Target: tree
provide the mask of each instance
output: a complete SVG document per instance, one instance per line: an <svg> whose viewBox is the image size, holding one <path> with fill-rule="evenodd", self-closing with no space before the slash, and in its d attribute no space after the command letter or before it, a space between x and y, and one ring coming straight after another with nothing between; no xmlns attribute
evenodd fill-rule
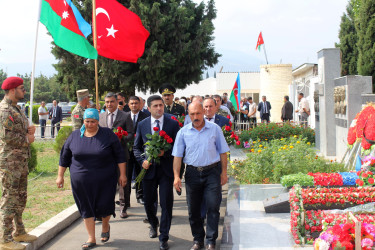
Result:
<svg viewBox="0 0 375 250"><path fill-rule="evenodd" d="M375 81L375 60L374 62L375 54L375 45L374 47L375 39L375 17L374 19L375 11L375 1L371 0L362 0L359 9L358 23L357 27L358 37L358 44L357 42L358 49L358 61L357 65L358 73L362 75L367 75L372 76L373 86Z"/></svg>
<svg viewBox="0 0 375 250"><path fill-rule="evenodd" d="M0 84L4 83L3 82L7 77L7 73L2 70L4 69L0 69ZM4 91L1 91L0 96L1 100L3 99L5 94Z"/></svg>
<svg viewBox="0 0 375 250"><path fill-rule="evenodd" d="M190 0L172 0L168 1L162 0L157 1L145 0L119 0L119 2L140 16L144 26L151 33L146 43L144 55L139 59L137 64L117 61L101 57L98 58L99 90L100 95L107 91L122 91L129 95L135 94L135 88L144 91L148 89L153 92L157 91L161 84L168 82L172 84L177 88L184 88L193 82L198 82L206 69L215 65L218 61L220 54L216 53L212 42L214 29L213 21L216 17L216 12L214 0L210 0L206 3L197 4ZM80 88L88 88L92 93L95 89L94 78L94 61L77 56L63 50L53 44L52 52L58 61L55 67L58 72L57 81L62 84L64 89L71 97L75 96L75 91ZM81 0L81 4L77 4L77 0L72 0L80 11L85 20L91 20L92 7L91 0Z"/></svg>
<svg viewBox="0 0 375 250"><path fill-rule="evenodd" d="M339 35L340 43L335 46L341 49L342 57L341 75L355 75L358 73L357 68L358 51L357 44L358 38L356 29L355 24L355 13L353 9L354 0L351 0L347 6L346 11L341 18L340 28Z"/></svg>

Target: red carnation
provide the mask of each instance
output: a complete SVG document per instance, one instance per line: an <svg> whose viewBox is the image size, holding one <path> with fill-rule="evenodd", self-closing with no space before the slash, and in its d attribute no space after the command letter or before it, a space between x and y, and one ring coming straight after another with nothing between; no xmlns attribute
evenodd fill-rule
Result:
<svg viewBox="0 0 375 250"><path fill-rule="evenodd" d="M122 133L123 136L128 136L128 132L123 130Z"/></svg>
<svg viewBox="0 0 375 250"><path fill-rule="evenodd" d="M227 115L227 118L230 119L230 115Z"/></svg>
<svg viewBox="0 0 375 250"><path fill-rule="evenodd" d="M232 122L230 121L229 120L229 125L232 126Z"/></svg>
<svg viewBox="0 0 375 250"><path fill-rule="evenodd" d="M182 127L183 127L183 124L179 122L179 126Z"/></svg>
<svg viewBox="0 0 375 250"><path fill-rule="evenodd" d="M363 180L358 179L357 185L358 184L359 186L363 186L364 184Z"/></svg>
<svg viewBox="0 0 375 250"><path fill-rule="evenodd" d="M226 131L230 131L231 130L230 126L225 126L225 129Z"/></svg>
<svg viewBox="0 0 375 250"><path fill-rule="evenodd" d="M375 110L374 107L370 106L366 106L358 115L357 114L358 118L356 122L356 132L357 138L362 138L363 136L363 130L365 126L371 115L375 114ZM367 135L366 136L367 138Z"/></svg>
<svg viewBox="0 0 375 250"><path fill-rule="evenodd" d="M121 127L117 127L117 129L118 131L122 131L123 129Z"/></svg>
<svg viewBox="0 0 375 250"><path fill-rule="evenodd" d="M241 144L240 141L236 141L236 145L240 146L239 145Z"/></svg>
<svg viewBox="0 0 375 250"><path fill-rule="evenodd" d="M173 116L170 118L174 120L177 121L177 118Z"/></svg>
<svg viewBox="0 0 375 250"><path fill-rule="evenodd" d="M373 178L369 178L368 181L369 184L374 184L374 179Z"/></svg>
<svg viewBox="0 0 375 250"><path fill-rule="evenodd" d="M162 130L159 132L160 137L161 135L163 138L166 134L166 132Z"/></svg>
<svg viewBox="0 0 375 250"><path fill-rule="evenodd" d="M353 145L356 140L357 136L356 138L356 127L350 127L348 133L348 135L347 140L349 145Z"/></svg>
<svg viewBox="0 0 375 250"><path fill-rule="evenodd" d="M169 137L167 140L167 143L171 144L173 141L173 139Z"/></svg>
<svg viewBox="0 0 375 250"><path fill-rule="evenodd" d="M159 131L159 128L158 127L154 127L153 129L155 132Z"/></svg>

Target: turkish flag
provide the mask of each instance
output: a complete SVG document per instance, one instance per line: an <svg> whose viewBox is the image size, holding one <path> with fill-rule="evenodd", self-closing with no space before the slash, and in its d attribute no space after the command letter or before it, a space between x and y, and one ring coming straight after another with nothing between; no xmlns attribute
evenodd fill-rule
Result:
<svg viewBox="0 0 375 250"><path fill-rule="evenodd" d="M143 55L146 41L149 36L149 32L144 27L139 17L115 0L96 0L96 15L97 37L97 50L99 55L116 60L136 63L138 59Z"/></svg>

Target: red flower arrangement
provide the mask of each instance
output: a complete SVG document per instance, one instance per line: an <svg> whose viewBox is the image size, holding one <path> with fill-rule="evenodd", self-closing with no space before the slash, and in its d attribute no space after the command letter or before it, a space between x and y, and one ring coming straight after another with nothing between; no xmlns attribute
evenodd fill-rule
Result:
<svg viewBox="0 0 375 250"><path fill-rule="evenodd" d="M116 127L118 128L113 130L115 134L116 134L119 139L120 140L121 140L123 136L127 136L128 134L128 132L124 130L120 127Z"/></svg>
<svg viewBox="0 0 375 250"><path fill-rule="evenodd" d="M347 141L349 145L353 145L355 142L357 138L356 135L356 127L350 127L348 133Z"/></svg>
<svg viewBox="0 0 375 250"><path fill-rule="evenodd" d="M358 118L356 122L356 134L357 138L363 138L363 130L366 124L366 122L370 117L370 116L375 114L375 108L369 105L368 105L359 113Z"/></svg>
<svg viewBox="0 0 375 250"><path fill-rule="evenodd" d="M364 134L366 138L363 138L361 144L362 148L365 150L367 150L371 148L372 144L371 144L366 140L375 140L375 114L371 114L368 118L367 122L366 122L363 130L363 134Z"/></svg>
<svg viewBox="0 0 375 250"><path fill-rule="evenodd" d="M307 174L313 177L314 177L314 185L317 186L343 186L343 176L338 173L309 173Z"/></svg>
<svg viewBox="0 0 375 250"><path fill-rule="evenodd" d="M359 179L356 180L356 184L361 187L366 186L373 186L375 182L375 176L373 172L371 171L358 171L357 174L359 178Z"/></svg>
<svg viewBox="0 0 375 250"><path fill-rule="evenodd" d="M235 145L240 145L239 137L233 132L235 131L231 131L231 126L228 126L226 125L222 127L223 134L225 138L228 145L229 146L234 144L235 143L237 144Z"/></svg>
<svg viewBox="0 0 375 250"><path fill-rule="evenodd" d="M305 200L309 200L309 196L314 196L318 193L325 194L320 199L320 202L327 201L346 202L344 197L349 196L348 200L353 200L353 196L364 202L371 202L375 197L375 188L320 188L316 189L312 188L308 189L302 189L298 184L289 191L290 196L289 200L290 204L291 218L291 231L296 244L303 244L307 243L311 244L313 242L313 238L317 236L315 232L321 232L324 227L332 226L343 223L347 223L347 213L332 213L328 210L305 210L303 204L306 204ZM375 223L375 214L355 214L355 217L360 221L364 223ZM313 190L317 190L314 195ZM331 197L336 195L338 196L334 198Z"/></svg>

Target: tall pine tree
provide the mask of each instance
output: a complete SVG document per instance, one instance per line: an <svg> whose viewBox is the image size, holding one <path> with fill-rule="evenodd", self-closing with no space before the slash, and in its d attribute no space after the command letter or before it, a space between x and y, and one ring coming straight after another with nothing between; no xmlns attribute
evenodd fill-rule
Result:
<svg viewBox="0 0 375 250"><path fill-rule="evenodd" d="M137 64L117 61L101 57L98 58L99 85L100 96L107 91L122 91L129 95L134 94L136 88L142 91L148 90L157 91L160 85L167 82L172 84L177 88L183 88L193 82L198 82L206 69L213 66L218 62L219 54L215 52L213 41L214 26L213 21L216 17L216 12L214 0L210 0L206 3L197 4L190 0L172 0L168 1L160 0L156 1L146 0L117 0L123 5L139 15L145 28L151 33L146 43L144 55L139 59ZM94 61L71 54L53 44L52 52L58 61L55 67L58 72L57 79L62 84L65 91L69 93L69 97L74 97L76 89L87 88L93 92L95 87L94 80ZM86 21L91 21L92 5L92 0L73 1Z"/></svg>
<svg viewBox="0 0 375 250"><path fill-rule="evenodd" d="M348 75L354 75L358 73L357 68L358 51L357 44L358 39L355 24L355 13L353 9L353 4L355 4L353 0L351 0L348 4L346 11L341 18L340 28L339 35L340 43L335 46L341 49L342 57L342 65L341 67L342 71L341 73L343 76Z"/></svg>
<svg viewBox="0 0 375 250"><path fill-rule="evenodd" d="M375 81L375 31L375 1L371 0L362 0L359 8L358 23L357 29L358 35L358 51L359 53L357 66L359 75L363 75L372 76L373 86Z"/></svg>

